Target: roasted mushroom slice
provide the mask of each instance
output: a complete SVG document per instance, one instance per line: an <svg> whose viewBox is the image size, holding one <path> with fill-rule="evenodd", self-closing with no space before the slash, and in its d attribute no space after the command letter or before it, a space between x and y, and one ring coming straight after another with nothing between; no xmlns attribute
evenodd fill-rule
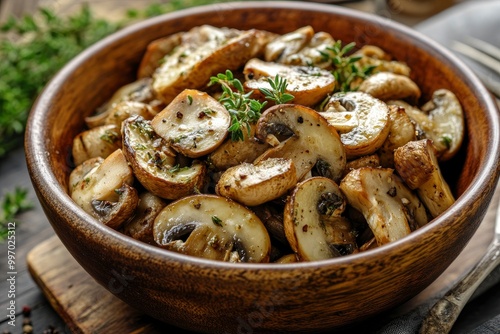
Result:
<svg viewBox="0 0 500 334"><path fill-rule="evenodd" d="M407 76L393 73L391 72L379 72L370 76L363 81L359 87L359 91L367 93L374 97L384 101L389 100L400 100L398 99L406 100L414 104L417 102L421 95L420 89L414 81Z"/></svg>
<svg viewBox="0 0 500 334"><path fill-rule="evenodd" d="M271 247L270 239L267 231L262 223L254 213L240 204L226 198L213 195L193 195L178 200L166 206L159 214L155 220L153 230L155 241L163 248L185 254L209 259L233 262L269 262Z"/></svg>
<svg viewBox="0 0 500 334"><path fill-rule="evenodd" d="M346 165L346 154L337 132L326 120L314 110L304 106L291 104L272 106L262 114L257 123L256 137L274 146L256 159L255 163L270 158L288 158L293 160L297 174L298 181L314 167L318 170L318 174L338 181Z"/></svg>
<svg viewBox="0 0 500 334"><path fill-rule="evenodd" d="M377 153L380 159L380 165L383 167L394 168L394 150L404 145L409 142L417 139L416 136L417 131L414 123L405 111L404 108L394 105L389 105L390 127L389 133L385 141Z"/></svg>
<svg viewBox="0 0 500 334"><path fill-rule="evenodd" d="M275 158L270 158L261 161L255 164L245 163L227 169L221 176L216 186L216 194L235 200L247 206L256 206L280 197L284 195L289 190L294 187L297 182L295 166L291 159Z"/></svg>
<svg viewBox="0 0 500 334"><path fill-rule="evenodd" d="M352 253L357 248L355 237L348 221L341 216L346 206L346 201L338 186L333 180L323 177L313 177L297 184L292 193L287 200L284 212L284 225L286 236L292 248L301 261L312 261L326 259Z"/></svg>
<svg viewBox="0 0 500 334"><path fill-rule="evenodd" d="M361 212L365 218L376 239L379 246L402 238L407 235L413 230L424 225L428 222L427 214L424 206L419 199L404 183L394 172L394 170L389 168L379 168L363 167L352 171L344 177L340 184L340 188L347 198L348 203L357 210Z"/></svg>
<svg viewBox="0 0 500 334"><path fill-rule="evenodd" d="M361 59L357 62L361 68L368 66L375 66L374 72L390 72L407 76L411 75L410 74L410 67L405 63L394 60L392 60L390 55L380 48L376 46L372 45L364 45L361 49L354 53L354 56L361 56Z"/></svg>
<svg viewBox="0 0 500 334"><path fill-rule="evenodd" d="M231 120L229 113L219 102L205 92L190 89L186 89L181 93L162 111L151 120L151 125L155 132L166 140L170 144L172 148L188 157L195 158L208 154L215 150L225 139L227 135Z"/></svg>
<svg viewBox="0 0 500 334"><path fill-rule="evenodd" d="M116 104L125 101L132 101L141 102L149 105L155 113L159 111L159 109L163 108L163 103L156 99L151 86L152 82L151 78L143 78L127 84L119 88L107 102L99 108L95 114L85 118L85 122L89 128L105 124L106 119Z"/></svg>
<svg viewBox="0 0 500 334"><path fill-rule="evenodd" d="M336 80L330 71L310 66L294 66L262 61L255 58L247 62L243 71L246 79L244 85L246 90L250 90L254 92L253 97L264 101L265 97L259 89L272 89L267 79L274 79L277 75L287 81L286 92L294 96L293 103L311 107L322 101L335 87Z"/></svg>
<svg viewBox="0 0 500 334"><path fill-rule="evenodd" d="M429 130L424 128L423 130L429 135L437 149L440 162L445 161L453 157L458 151L462 143L464 135L464 117L462 108L460 103L456 96L451 91L444 89L439 89L432 94L432 99L422 106L422 111L427 114L433 124L433 128Z"/></svg>
<svg viewBox="0 0 500 334"><path fill-rule="evenodd" d="M389 112L388 106L382 101L362 92L335 93L325 105L320 113L332 125L339 131L341 140L344 145L348 159L351 159L373 153L381 147L386 139L390 131Z"/></svg>
<svg viewBox="0 0 500 334"><path fill-rule="evenodd" d="M72 172L79 175L70 175L70 181L77 181L72 185L70 193L72 198L81 208L106 225L116 229L120 227L125 221L131 217L138 203L138 196L136 190L131 187L134 179L132 172L121 150L119 149L103 160L97 159L92 159L85 169L89 172L82 174L83 169L76 169Z"/></svg>
<svg viewBox="0 0 500 334"><path fill-rule="evenodd" d="M431 140L425 139L423 140L410 142L396 150L394 156L395 166L398 173L410 188L416 190L421 200L427 208L433 218L440 214L454 203L455 199L447 183L443 177L440 170L436 155L436 150Z"/></svg>
<svg viewBox="0 0 500 334"><path fill-rule="evenodd" d="M250 125L250 133L247 131L243 131L243 140L239 140L235 141L231 139L227 139L214 151L208 156L209 164L219 171L223 171L229 168L245 162L250 163L254 161L259 156L265 152L270 146L266 143L259 140L255 137L255 124Z"/></svg>
<svg viewBox="0 0 500 334"><path fill-rule="evenodd" d="M403 107L410 118L416 123L417 129L420 132L419 139L427 138L432 140L437 150L438 161L446 161L453 157L458 151L461 146L464 136L464 117L462 107L456 96L451 92L445 89L441 89L434 92L431 100L426 103L421 109L417 107L400 100L388 101L387 104L394 104Z"/></svg>
<svg viewBox="0 0 500 334"><path fill-rule="evenodd" d="M161 64L153 75L153 89L167 105L180 93L186 88L199 89L205 86L209 81L211 76L230 70L236 70L242 66L250 59L263 53L264 47L268 41L270 33L253 29L245 31L227 28L218 28L206 25L193 28L184 34L181 44L163 58Z"/></svg>
<svg viewBox="0 0 500 334"><path fill-rule="evenodd" d="M143 56L140 63L137 74L138 78L151 77L154 73L157 68L161 65L161 59L171 52L178 46L182 43L182 37L184 34L184 32L179 32L168 36L157 39L149 43Z"/></svg>
<svg viewBox="0 0 500 334"><path fill-rule="evenodd" d="M122 101L117 103L112 107L104 121L104 124L112 124L116 126L120 133L122 122L126 119L135 115L140 115L145 119L150 120L157 114L150 105L146 104L142 102L132 101Z"/></svg>
<svg viewBox="0 0 500 334"><path fill-rule="evenodd" d="M100 157L105 158L118 149L121 148L121 137L120 128L111 124L109 125L103 125L82 132L73 139L72 154L75 165L79 165L91 158Z"/></svg>
<svg viewBox="0 0 500 334"><path fill-rule="evenodd" d="M133 218L125 223L122 228L123 233L130 236L135 239L142 241L146 243L155 245L156 244L153 237L153 226L155 218L166 205L165 201L159 197L147 191L145 191L139 195L139 203L137 207Z"/></svg>
<svg viewBox="0 0 500 334"><path fill-rule="evenodd" d="M136 177L143 186L152 193L160 197L167 199L176 199L188 195L193 194L202 189L205 181L206 167L202 162L195 161L190 165L180 164L175 153L162 138L156 134L148 121L139 116L132 116L123 122L122 131L123 147L124 153L132 168Z"/></svg>
<svg viewBox="0 0 500 334"><path fill-rule="evenodd" d="M288 63L288 58L296 54L308 44L314 35L314 29L310 26L304 26L292 32L279 36L267 44L265 48L265 60L269 62Z"/></svg>

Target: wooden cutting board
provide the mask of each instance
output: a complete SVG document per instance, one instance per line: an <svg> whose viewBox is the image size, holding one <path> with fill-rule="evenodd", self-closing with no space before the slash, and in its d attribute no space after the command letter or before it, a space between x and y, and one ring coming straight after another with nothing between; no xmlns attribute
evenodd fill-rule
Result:
<svg viewBox="0 0 500 334"><path fill-rule="evenodd" d="M31 275L53 307L66 322L73 333L144 333L148 334L169 332L182 333L190 333L159 322L130 307L93 280L72 257L57 237L52 237L31 250L27 257L27 262ZM500 196L500 184L483 222L472 239L462 253L442 275L430 286L413 299L393 311L402 314L444 292L466 273L482 256L493 237L494 223L498 201Z"/></svg>

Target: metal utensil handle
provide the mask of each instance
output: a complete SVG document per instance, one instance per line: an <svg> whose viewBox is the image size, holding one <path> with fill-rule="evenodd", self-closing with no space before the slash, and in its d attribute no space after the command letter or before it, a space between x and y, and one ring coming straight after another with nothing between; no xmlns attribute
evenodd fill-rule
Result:
<svg viewBox="0 0 500 334"><path fill-rule="evenodd" d="M428 315L424 320L420 332L422 334L439 333L441 334L448 333L457 319L460 313L476 289L494 268L500 264L500 239L496 234L495 238L488 248L486 253L483 257L464 278L460 281L439 300L430 310Z"/></svg>

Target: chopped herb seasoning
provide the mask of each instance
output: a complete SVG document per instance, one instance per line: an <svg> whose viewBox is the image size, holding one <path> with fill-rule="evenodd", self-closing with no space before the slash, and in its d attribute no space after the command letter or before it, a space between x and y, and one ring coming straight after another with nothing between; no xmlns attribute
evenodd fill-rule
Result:
<svg viewBox="0 0 500 334"><path fill-rule="evenodd" d="M212 222L216 225L221 227L223 226L222 224L222 220L216 216L212 216L211 219L212 217Z"/></svg>

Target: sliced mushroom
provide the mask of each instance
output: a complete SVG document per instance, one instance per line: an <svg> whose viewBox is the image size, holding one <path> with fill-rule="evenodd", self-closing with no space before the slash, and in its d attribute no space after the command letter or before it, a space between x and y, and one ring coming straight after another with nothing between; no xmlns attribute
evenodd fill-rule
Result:
<svg viewBox="0 0 500 334"><path fill-rule="evenodd" d="M341 216L346 206L345 198L338 186L333 180L323 177L313 177L299 183L294 189L292 194L288 197L284 212L284 225L286 236L292 248L301 261L312 261L326 259L339 256L344 252L351 253L357 248L355 237L347 220Z"/></svg>
<svg viewBox="0 0 500 334"><path fill-rule="evenodd" d="M363 167L352 171L346 175L340 184L340 188L347 198L348 203L363 214L376 239L379 246L402 238L407 235L413 230L424 225L428 222L427 214L424 206L419 199L390 168L379 168Z"/></svg>
<svg viewBox="0 0 500 334"><path fill-rule="evenodd" d="M182 37L184 34L183 32L179 32L166 37L161 38L153 41L148 44L146 51L141 60L137 74L138 78L151 77L154 73L157 68L161 65L161 61L165 56L171 52L178 46L182 43Z"/></svg>
<svg viewBox="0 0 500 334"><path fill-rule="evenodd" d="M121 148L121 136L120 129L114 125L105 125L96 127L82 132L74 138L72 148L72 154L75 165L79 165L90 158L99 157L105 158L118 149Z"/></svg>
<svg viewBox="0 0 500 334"><path fill-rule="evenodd" d="M135 214L132 219L125 223L122 229L123 233L130 236L135 239L151 244L156 244L153 237L153 226L155 218L166 205L165 201L149 192L146 191L139 195L139 203L136 209Z"/></svg>
<svg viewBox="0 0 500 334"><path fill-rule="evenodd" d="M163 103L156 99L151 86L152 82L151 78L143 78L127 84L118 89L108 101L98 109L96 114L85 118L85 122L89 128L105 124L105 120L112 111L113 107L118 103L125 101L132 101L141 102L149 105L155 113L164 107Z"/></svg>
<svg viewBox="0 0 500 334"><path fill-rule="evenodd" d="M91 160L87 166L79 170L75 169L72 173L78 173L78 175L70 175L70 181L77 181L72 186L71 197L81 208L106 225L116 229L120 227L125 221L131 217L138 203L138 196L136 190L131 187L134 177L131 169L121 150L122 149L118 149L104 160L96 159ZM84 175L83 170L89 171Z"/></svg>
<svg viewBox="0 0 500 334"><path fill-rule="evenodd" d="M253 97L264 101L265 97L260 91L260 89L272 89L267 79L274 79L277 75L286 80L287 82L286 92L294 96L294 103L310 107L314 106L323 100L335 87L335 78L331 72L326 70L310 66L298 66L284 65L271 62L267 62L254 58L247 62L244 69L245 79L244 86L246 90L250 90L254 92Z"/></svg>
<svg viewBox="0 0 500 334"><path fill-rule="evenodd" d="M275 158L270 158L261 161L255 164L245 163L227 169L221 176L216 186L216 194L226 197L248 206L256 206L280 197L284 195L289 190L294 187L297 182L297 177L294 163L291 159Z"/></svg>
<svg viewBox="0 0 500 334"><path fill-rule="evenodd" d="M269 62L288 63L288 59L302 50L311 40L314 34L314 29L310 26L304 26L292 32L279 36L267 44L265 48L265 60Z"/></svg>
<svg viewBox="0 0 500 334"><path fill-rule="evenodd" d="M370 76L363 81L359 87L359 91L367 93L374 97L384 101L389 100L396 100L401 99L410 101L412 103L416 103L421 95L420 89L414 81L407 76L393 73L391 72L379 72Z"/></svg>
<svg viewBox="0 0 500 334"><path fill-rule="evenodd" d="M372 45L364 45L361 49L354 53L354 56L361 56L361 59L357 61L361 68L368 66L375 66L374 72L390 72L407 76L409 76L411 71L408 65L402 62L398 61L392 60L390 55L380 48L376 46Z"/></svg>
<svg viewBox="0 0 500 334"><path fill-rule="evenodd" d="M294 263L298 262L296 254L287 254L277 259L274 263L281 264Z"/></svg>
<svg viewBox="0 0 500 334"><path fill-rule="evenodd" d="M417 131L415 126L411 119L406 112L404 108L393 105L389 105L390 127L389 133L385 141L381 147L377 152L380 159L380 166L388 168L394 168L394 150L404 145L409 142L417 139L416 136Z"/></svg>
<svg viewBox="0 0 500 334"><path fill-rule="evenodd" d="M428 210L432 217L436 217L453 204L455 199L447 183L443 177L440 170L436 155L436 150L431 140L425 139L423 140L410 142L396 150L394 156L395 166L398 173L410 188L416 190L421 200Z"/></svg>
<svg viewBox="0 0 500 334"><path fill-rule="evenodd" d="M175 98L165 109L155 116L151 123L152 127L157 134L162 137L177 151L188 157L195 158L208 154L215 150L226 138L231 121L231 117L225 107L207 93L196 90L186 89Z"/></svg>
<svg viewBox="0 0 500 334"><path fill-rule="evenodd" d="M431 100L422 107L422 111L428 114L429 119L433 122L433 128L429 130L424 128L424 131L432 137L433 143L437 148L440 161L445 161L451 159L458 151L463 141L464 135L464 117L462 108L460 103L456 96L450 91L445 89L441 89L434 92Z"/></svg>
<svg viewBox="0 0 500 334"><path fill-rule="evenodd" d="M135 175L141 184L152 193L160 197L167 199L176 199L188 195L193 194L202 189L205 181L206 167L203 163L194 160L191 166L182 164L182 166L178 160L175 153L162 138L156 134L148 121L139 116L132 116L123 122L122 131L123 145L124 153L133 170Z"/></svg>
<svg viewBox="0 0 500 334"><path fill-rule="evenodd" d="M242 66L250 59L263 53L264 47L269 40L270 34L266 32L253 29L245 31L227 28L218 28L206 25L193 28L184 34L182 43L162 59L162 63L156 70L153 76L153 89L162 100L168 104L186 88L200 89L208 83L211 76L230 70L236 70Z"/></svg>
<svg viewBox="0 0 500 334"><path fill-rule="evenodd" d="M244 140L234 141L230 139L226 139L217 149L210 154L208 158L210 165L214 167L216 170L223 171L229 168L245 162L250 163L267 150L270 146L266 143L261 141L254 137L255 133L255 125L250 125L250 135L247 131L243 131Z"/></svg>
<svg viewBox="0 0 500 334"><path fill-rule="evenodd" d="M155 241L164 248L189 255L230 262L269 262L271 247L270 238L263 224L254 213L240 204L226 198L213 195L194 195L185 197L166 206L159 214L155 220L153 230Z"/></svg>
<svg viewBox="0 0 500 334"><path fill-rule="evenodd" d="M353 160L347 162L346 167L343 174L343 177L348 174L351 170L357 169L363 167L371 167L376 168L381 166L379 154L372 154L370 155L363 156Z"/></svg>
<svg viewBox="0 0 500 334"><path fill-rule="evenodd" d="M265 226L271 238L281 245L289 245L288 241L285 234L283 222L283 211L284 207L273 202L268 202L258 206L252 207L252 211L258 216Z"/></svg>
<svg viewBox="0 0 500 334"><path fill-rule="evenodd" d="M304 106L288 104L289 105L278 105L271 107L264 112L257 122L256 136L260 139L276 146L268 150L257 159L254 163L270 158L288 158L293 160L297 174L298 181L315 166L319 174L335 180L339 179L345 167L346 161L346 154L337 132L326 120L314 110Z"/></svg>
<svg viewBox="0 0 500 334"><path fill-rule="evenodd" d="M385 103L363 92L335 93L328 101L320 114L328 120L329 124L333 125L339 132L341 140L345 148L348 159L351 159L365 155L372 154L382 146L388 135L390 130L389 113L389 108Z"/></svg>
<svg viewBox="0 0 500 334"><path fill-rule="evenodd" d="M112 124L116 126L119 132L121 128L122 122L129 117L135 115L140 115L145 119L150 120L157 114L150 105L146 104L142 102L132 101L123 101L117 103L112 107L104 121L104 124Z"/></svg>

